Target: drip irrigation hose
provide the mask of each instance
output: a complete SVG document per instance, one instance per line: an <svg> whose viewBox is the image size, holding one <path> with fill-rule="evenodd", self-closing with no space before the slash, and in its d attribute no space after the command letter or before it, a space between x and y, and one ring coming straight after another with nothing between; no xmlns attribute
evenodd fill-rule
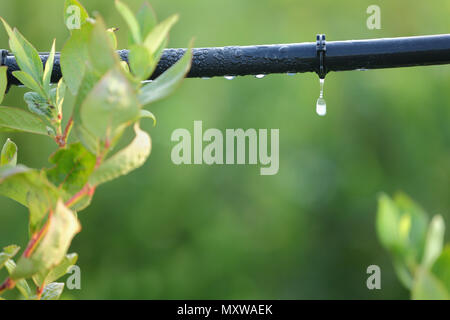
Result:
<svg viewBox="0 0 450 320"><path fill-rule="evenodd" d="M322 79L327 72L357 70L420 66L450 64L450 34L437 35L363 40L337 41L325 41L325 35L318 35L317 42L273 45L239 46L201 48L193 49L193 58L191 70L186 77L193 78L224 76L238 76L280 73L291 73L316 72ZM187 49L166 49L151 79L156 78L178 61ZM11 74L19 69L15 57L5 50L1 50L1 64L8 67L8 85L18 85L22 84ZM52 82L57 83L61 77L60 53L56 54L52 77ZM128 50L118 50L121 60L128 61ZM48 57L48 53L42 53L40 56L44 64Z"/></svg>

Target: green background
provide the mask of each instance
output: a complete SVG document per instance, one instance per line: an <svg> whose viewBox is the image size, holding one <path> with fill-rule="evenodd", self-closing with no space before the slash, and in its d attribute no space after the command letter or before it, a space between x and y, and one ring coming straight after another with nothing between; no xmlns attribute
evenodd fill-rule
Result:
<svg viewBox="0 0 450 320"><path fill-rule="evenodd" d="M432 214L440 213L450 222L450 105L450 66L429 67L334 73L327 75L325 86L328 114L322 118L315 115L315 102L319 93L319 82L316 74L270 75L263 79L240 77L232 81L221 78L186 80L175 95L150 107L159 120L154 129L149 120L144 126L154 138L152 154L144 167L129 175L99 188L91 206L79 215L84 230L74 239L71 251L79 252L82 277L82 290L65 291L64 298L91 299L196 299L200 298L245 299L352 299L409 298L395 276L390 258L377 241L375 230L376 199L379 192L405 191ZM182 18L171 34L170 47L184 47L195 36L195 47L304 42L314 41L316 33L326 33L327 41L449 33L450 1L380 1L208 0L153 0L152 4L160 19L179 12ZM280 170L276 176L259 176L259 165L211 166L204 165L176 166L171 161L171 132L179 127L193 130L193 120L203 120L203 128L280 129ZM0 0L1 16L16 27L41 51L48 51L55 37L58 51L69 36L62 19L63 1ZM0 246L16 243L23 246L27 243L27 209L2 197L0 203ZM47 157L56 147L49 138L21 134L8 135L19 145L19 162L35 167L48 166ZM110 1L86 1L82 2L90 12L99 11L110 26L119 27L119 47L126 47L127 27ZM382 290L369 291L366 286L366 268L372 264L380 265L382 272ZM372 4L380 4L382 30L368 30L366 8ZM13 87L2 105L26 107L22 99L25 89ZM6 35L3 30L0 34L0 47L8 48ZM137 11L140 0L125 1ZM0 135L2 143L8 136Z"/></svg>

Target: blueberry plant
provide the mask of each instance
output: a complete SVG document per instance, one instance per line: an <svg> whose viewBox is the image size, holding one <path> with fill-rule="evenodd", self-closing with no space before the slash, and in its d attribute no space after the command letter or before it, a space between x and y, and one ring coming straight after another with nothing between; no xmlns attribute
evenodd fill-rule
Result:
<svg viewBox="0 0 450 320"><path fill-rule="evenodd" d="M121 61L117 52L116 29L106 27L100 15L91 16L77 0L66 0L64 11L64 20L69 28L70 35L61 52L60 61L63 78L56 84L51 84L53 67L56 58L54 41L47 59L43 61L36 50L17 29L11 27L2 19L4 27L9 37L9 46L21 70L12 73L28 90L23 97L28 108L0 106L0 132L22 132L47 136L55 142L57 149L49 158L49 168L33 169L17 163L18 157L16 144L8 138L1 151L0 166L0 193L27 207L29 211L29 241L17 259L20 249L17 245L9 245L0 252L0 269L5 267L9 275L0 285L0 296L16 288L23 299L59 299L65 284L57 282L77 260L77 253L68 253L72 239L82 229L76 214L89 205L97 187L120 176L125 175L144 164L151 152L151 140L149 134L140 128L140 121L145 118L156 119L146 107L152 103L165 97L175 90L190 68L192 55L190 48L179 61L153 81L144 81L151 77L166 45L169 31L178 18L176 14L158 24L151 6L145 3L136 15L123 3L117 0L116 7L129 27L130 43L128 62ZM7 88L7 67L0 67L0 103ZM126 147L120 148L118 144L127 129L134 130L134 137ZM73 108L66 108L68 99L73 102Z"/></svg>
<svg viewBox="0 0 450 320"><path fill-rule="evenodd" d="M388 250L393 260L394 268L400 281L411 293L411 299L439 299L446 300L450 299L450 245L444 246L444 240L445 226L442 216L436 215L429 221L428 215L423 209L404 194L398 193L393 199L383 194L379 199L376 228L381 244Z"/></svg>

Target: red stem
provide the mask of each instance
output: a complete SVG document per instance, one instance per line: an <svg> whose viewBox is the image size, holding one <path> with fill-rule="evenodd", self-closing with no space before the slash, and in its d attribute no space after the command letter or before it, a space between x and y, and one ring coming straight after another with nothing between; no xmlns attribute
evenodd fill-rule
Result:
<svg viewBox="0 0 450 320"><path fill-rule="evenodd" d="M68 122L64 131L63 135L58 135L55 137L55 141L61 149L65 147L67 142L68 136L73 125L73 118L71 117Z"/></svg>
<svg viewBox="0 0 450 320"><path fill-rule="evenodd" d="M30 240L23 254L24 257L29 257L36 247L38 243L42 238L48 229L50 219L51 219L54 211L50 209L48 218L46 224L42 227L40 231L34 234ZM71 207L84 196L94 197L93 196L95 192L96 188L95 186L90 186L88 182L83 188L65 203L66 207ZM0 287L0 293L6 290L12 290L15 286L15 281L8 277ZM107 152L107 150L110 146L110 142L107 140L103 151L97 158L95 168L98 168L101 164ZM67 137L69 131L73 123L72 117L68 123L62 140L64 144L59 146L64 148ZM44 287L37 289L37 294L39 300L41 296L44 288ZM58 137L55 138L58 144Z"/></svg>

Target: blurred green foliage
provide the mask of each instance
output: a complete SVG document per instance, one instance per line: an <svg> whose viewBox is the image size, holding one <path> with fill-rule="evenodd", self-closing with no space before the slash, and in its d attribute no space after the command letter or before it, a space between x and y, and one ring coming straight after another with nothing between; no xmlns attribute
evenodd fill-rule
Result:
<svg viewBox="0 0 450 320"><path fill-rule="evenodd" d="M146 125L153 138L153 153L144 167L124 178L99 188L92 206L79 215L84 230L74 241L71 250L80 253L79 265L82 273L82 290L65 291L65 298L138 299L173 298L290 298L386 299L410 297L397 279L388 254L377 241L375 230L376 199L380 191L391 193L402 189L431 212L442 214L445 221L450 221L450 127L448 123L450 116L450 66L335 73L327 75L325 86L328 114L323 118L317 116L314 109L320 85L315 74L272 75L260 80L245 76L229 81L220 78L186 80L180 90L170 98L154 105L153 111L159 122L155 129L149 121ZM209 1L153 0L152 4L161 20L174 13L180 13L180 20L171 33L170 47L183 47L192 36L196 37L195 47L314 41L316 33L325 33L328 40L339 40L448 33L449 1L426 2L337 1L251 0ZM280 128L280 172L274 176L260 176L257 166L175 166L170 159L172 130L179 128L192 129L194 120L203 120L204 128ZM59 52L68 34L62 20L63 1L0 0L2 16L15 26L41 51L48 50L54 37ZM26 244L27 209L1 197L0 202L0 247L13 243ZM44 137L21 134L2 135L0 142L9 137L19 146L19 161L31 167L49 166L47 156L55 146ZM126 24L109 1L84 0L85 7L103 15L109 27L118 27L119 48L126 47L128 39ZM369 291L366 286L366 267L372 264L380 265L382 272L382 290ZM366 29L366 8L372 4L380 4L382 30ZM26 107L23 97L25 89L14 87L6 97L3 105ZM0 32L0 47L8 48L6 33ZM130 0L125 2L137 11L142 1Z"/></svg>
<svg viewBox="0 0 450 320"><path fill-rule="evenodd" d="M379 239L383 246L388 250L392 257L394 267L401 282L411 293L411 298L420 300L425 299L435 299L446 300L450 299L450 246L444 247L445 223L441 215L435 215L428 223L428 214L418 205L403 193L399 193L392 199L383 193L379 198L376 227Z"/></svg>

